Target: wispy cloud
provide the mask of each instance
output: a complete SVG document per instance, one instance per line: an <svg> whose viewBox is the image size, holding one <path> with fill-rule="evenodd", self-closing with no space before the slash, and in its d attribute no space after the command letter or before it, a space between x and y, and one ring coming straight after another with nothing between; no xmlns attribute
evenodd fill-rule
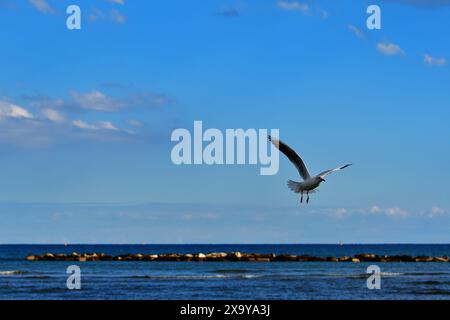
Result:
<svg viewBox="0 0 450 320"><path fill-rule="evenodd" d="M450 210L446 209L436 206L434 206L429 210L425 212L425 215L430 218L433 218L446 215L450 215Z"/></svg>
<svg viewBox="0 0 450 320"><path fill-rule="evenodd" d="M424 63L431 66L442 66L446 65L447 62L445 58L437 58L432 56L428 54L424 54Z"/></svg>
<svg viewBox="0 0 450 320"><path fill-rule="evenodd" d="M97 8L93 8L90 12L87 17L89 22L109 21L118 24L123 24L126 22L126 18L120 11L116 9L112 9L108 12L103 11Z"/></svg>
<svg viewBox="0 0 450 320"><path fill-rule="evenodd" d="M141 127L143 125L141 121L134 119L130 119L128 121L127 119L127 123L131 126L136 127Z"/></svg>
<svg viewBox="0 0 450 320"><path fill-rule="evenodd" d="M46 147L52 144L64 141L83 141L87 140L116 141L130 140L132 136L139 137L135 132L120 128L108 120L102 120L90 121L82 118L91 119L90 114L82 113L78 112L78 116L74 117L74 110L65 105L66 102L54 102L49 98L37 97L35 101L28 97L29 100L23 100L28 102L27 107L14 103L9 100L0 100L0 123L2 130L0 130L0 144L5 145L10 145L22 147ZM102 113L94 115L95 119L98 119ZM47 100L47 104L42 102Z"/></svg>
<svg viewBox="0 0 450 320"><path fill-rule="evenodd" d="M99 121L92 124L86 122L81 120L75 120L71 123L76 127L81 129L94 130L111 130L115 131L120 130L110 122L108 121Z"/></svg>
<svg viewBox="0 0 450 320"><path fill-rule="evenodd" d="M28 1L34 8L40 12L47 14L52 14L56 12L54 8L45 0L28 0Z"/></svg>
<svg viewBox="0 0 450 320"><path fill-rule="evenodd" d="M301 12L305 14L309 12L310 8L308 4L307 3L303 3L296 1L278 1L277 3L277 7L284 10L293 11L297 11Z"/></svg>
<svg viewBox="0 0 450 320"><path fill-rule="evenodd" d="M101 20L103 20L106 16L103 11L99 10L101 9L93 8L88 15L87 18L89 22L95 22Z"/></svg>
<svg viewBox="0 0 450 320"><path fill-rule="evenodd" d="M113 22L117 24L124 24L126 21L126 17L122 14L116 9L112 9L110 15Z"/></svg>
<svg viewBox="0 0 450 320"><path fill-rule="evenodd" d="M93 90L89 92L81 93L74 90L70 92L71 100L65 102L65 105L71 108L107 112L117 112L126 108L139 107L155 107L163 105L169 102L169 98L164 95L146 91L142 92L134 92L124 97L118 98L112 97L98 90Z"/></svg>
<svg viewBox="0 0 450 320"><path fill-rule="evenodd" d="M111 112L117 111L126 107L126 104L122 101L112 98L97 90L93 90L93 91L85 93L80 93L72 90L70 94L73 100L74 104L77 108L92 110L100 111Z"/></svg>
<svg viewBox="0 0 450 320"><path fill-rule="evenodd" d="M403 49L398 45L393 43L384 42L380 42L377 44L377 48L379 52L385 55L391 56L400 55L405 55L405 53Z"/></svg>
<svg viewBox="0 0 450 320"><path fill-rule="evenodd" d="M363 31L359 28L351 24L349 24L348 27L349 30L357 37L361 39L365 39L365 35Z"/></svg>
<svg viewBox="0 0 450 320"><path fill-rule="evenodd" d="M24 108L6 101L0 101L0 120L4 119L5 118L18 118L31 119L34 117L33 116L29 111Z"/></svg>
<svg viewBox="0 0 450 320"><path fill-rule="evenodd" d="M407 217L411 214L406 210L398 207L392 207L384 208L377 206L372 206L369 210L370 213L375 214L383 214L390 217Z"/></svg>
<svg viewBox="0 0 450 320"><path fill-rule="evenodd" d="M107 2L115 4L123 5L125 4L125 0L104 0Z"/></svg>
<svg viewBox="0 0 450 320"><path fill-rule="evenodd" d="M118 112L124 109L136 107L158 107L168 103L172 100L165 95L148 91L138 91L129 93L118 97L114 97L100 90L94 89L87 92L80 92L76 90L71 90L67 99L58 98L54 98L44 95L23 95L22 99L27 102L30 107L41 109L66 110L87 110L101 112Z"/></svg>
<svg viewBox="0 0 450 320"><path fill-rule="evenodd" d="M225 17L237 17L239 16L239 12L236 8L230 7L226 7L228 8L222 8L218 11L216 13L217 15Z"/></svg>
<svg viewBox="0 0 450 320"><path fill-rule="evenodd" d="M49 108L46 108L42 110L42 112L43 116L47 119L54 122L64 122L66 119L64 115L62 115L62 113L57 110Z"/></svg>

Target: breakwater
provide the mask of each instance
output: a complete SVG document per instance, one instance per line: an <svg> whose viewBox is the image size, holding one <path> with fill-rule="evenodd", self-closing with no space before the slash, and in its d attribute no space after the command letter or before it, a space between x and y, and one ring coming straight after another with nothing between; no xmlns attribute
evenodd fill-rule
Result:
<svg viewBox="0 0 450 320"><path fill-rule="evenodd" d="M70 254L47 253L38 255L30 255L26 257L26 261L77 261L81 262L92 261L151 261L196 262L236 262L240 261L245 262L338 262L351 262L355 263L364 262L440 262L444 263L449 261L449 256L435 256L385 255L379 255L367 253L363 253L350 256L334 257L336 256L320 257L307 255L275 254L244 253L238 252L227 253L223 252L186 254L179 254L175 253L169 254L125 254L113 256L105 253L81 253L74 252Z"/></svg>

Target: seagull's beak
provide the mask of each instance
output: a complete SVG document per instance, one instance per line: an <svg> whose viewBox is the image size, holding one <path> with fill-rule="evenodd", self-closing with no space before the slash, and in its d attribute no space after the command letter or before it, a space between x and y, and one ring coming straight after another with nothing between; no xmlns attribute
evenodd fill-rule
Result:
<svg viewBox="0 0 450 320"><path fill-rule="evenodd" d="M322 178L320 178L321 182L326 182L326 180Z"/></svg>

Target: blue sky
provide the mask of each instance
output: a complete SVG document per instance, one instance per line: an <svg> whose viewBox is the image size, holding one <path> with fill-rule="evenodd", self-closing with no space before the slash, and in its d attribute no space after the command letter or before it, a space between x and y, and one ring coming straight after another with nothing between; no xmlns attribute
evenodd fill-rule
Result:
<svg viewBox="0 0 450 320"><path fill-rule="evenodd" d="M450 0L355 1L165 1L101 0L89 1L0 0L0 220L0 243L60 242L133 243L254 243L419 242L450 242L450 219L449 175L450 61ZM280 137L303 156L310 170L315 173L349 162L355 165L328 178L308 206L299 206L298 197L286 188L287 179L299 180L295 168L283 157L277 176L259 176L259 166L174 166L170 160L171 132L176 128L192 129L194 120L202 120L204 128L280 128ZM66 28L66 6L77 3L82 11L82 30L70 31ZM366 29L366 6L376 3L382 8L382 30Z"/></svg>

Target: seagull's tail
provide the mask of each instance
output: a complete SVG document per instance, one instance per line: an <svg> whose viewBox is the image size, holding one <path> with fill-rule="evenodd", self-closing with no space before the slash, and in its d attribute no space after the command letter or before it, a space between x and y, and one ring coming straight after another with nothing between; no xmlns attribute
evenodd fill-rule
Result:
<svg viewBox="0 0 450 320"><path fill-rule="evenodd" d="M301 193L302 191L302 184L298 182L290 180L288 180L287 184L290 190L291 190L296 193ZM315 190L310 190L309 193L314 193L317 191ZM307 191L303 189L304 193L305 192Z"/></svg>
<svg viewBox="0 0 450 320"><path fill-rule="evenodd" d="M299 182L291 181L293 180L288 180L287 186L288 184L289 189L296 193L300 193L301 191L301 184Z"/></svg>

